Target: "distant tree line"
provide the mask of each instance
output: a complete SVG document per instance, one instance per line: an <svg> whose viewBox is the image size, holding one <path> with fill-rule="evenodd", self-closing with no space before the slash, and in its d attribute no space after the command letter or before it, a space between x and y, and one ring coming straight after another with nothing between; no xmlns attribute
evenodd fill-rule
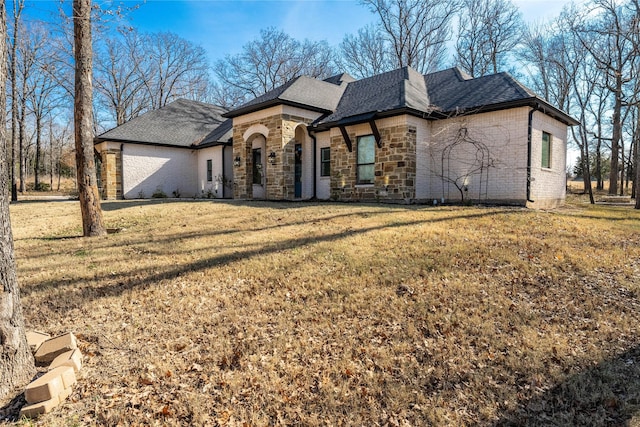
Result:
<svg viewBox="0 0 640 427"><path fill-rule="evenodd" d="M278 28L265 28L236 55L221 55L211 66L203 48L170 32L143 33L123 24L118 15L127 11L99 11L94 28L94 127L96 133L123 123L151 109L157 109L178 98L199 100L233 108L300 75L323 78L345 71L360 79L407 65L425 73L456 65L473 77L507 71L531 87L538 94L582 122L571 129L571 137L581 153L579 164L589 192L592 175L599 189L608 181L611 195L631 191L635 197L640 128L639 37L640 0L591 0L579 6L570 5L553 21L526 26L517 7L509 0L361 0L361 5L375 16L374 23L345 36L339 46L330 46L326 41L297 40ZM72 32L69 18L63 11L46 22L23 19L24 0L13 0L8 12L8 102L11 146L10 155L12 182L23 192L29 175L39 188L55 185L56 178L73 169L64 156L70 147L73 76Z"/></svg>

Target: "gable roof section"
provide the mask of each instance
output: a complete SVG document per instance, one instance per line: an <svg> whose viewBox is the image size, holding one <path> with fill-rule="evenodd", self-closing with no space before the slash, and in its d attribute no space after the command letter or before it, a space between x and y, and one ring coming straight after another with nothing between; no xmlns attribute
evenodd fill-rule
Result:
<svg viewBox="0 0 640 427"><path fill-rule="evenodd" d="M150 111L102 134L95 138L95 142L110 141L182 147L195 147L206 139L210 146L214 137L223 137L225 133L216 132L226 121L222 114L227 111L220 107L209 104L183 99L179 99L161 108ZM218 142L226 142L225 139Z"/></svg>
<svg viewBox="0 0 640 427"><path fill-rule="evenodd" d="M335 109L339 102L347 84L340 84L333 83L338 79L346 78L345 83L350 80L344 76L349 76L344 74L339 76L334 76L334 80L330 81L322 81L306 76L300 76L291 80L283 85L268 92L260 96L236 109L224 114L224 117L231 118L257 111L266 108L277 105L287 105L304 108L308 110L324 113L329 113Z"/></svg>
<svg viewBox="0 0 640 427"><path fill-rule="evenodd" d="M390 115L403 110L418 113L429 113L432 109L423 76L409 66L398 69L349 83L335 111L323 118L318 120L313 124L317 128L326 128L342 124L352 124L356 122L369 120L375 115L383 114Z"/></svg>
<svg viewBox="0 0 640 427"><path fill-rule="evenodd" d="M476 78L472 78L464 74L458 68L453 68L443 71L425 75L425 81L434 104L443 111L449 112L459 110L468 110L491 105L537 97L534 93L519 83L507 73L494 74Z"/></svg>

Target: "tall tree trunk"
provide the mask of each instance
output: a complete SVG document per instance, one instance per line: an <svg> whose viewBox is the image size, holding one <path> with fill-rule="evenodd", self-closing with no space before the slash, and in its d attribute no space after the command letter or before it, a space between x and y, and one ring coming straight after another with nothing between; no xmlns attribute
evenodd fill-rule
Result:
<svg viewBox="0 0 640 427"><path fill-rule="evenodd" d="M639 146L640 144L640 111L638 111L636 128L635 137L635 187L635 209L640 209L640 150Z"/></svg>
<svg viewBox="0 0 640 427"><path fill-rule="evenodd" d="M41 189L40 180L41 156L41 118L36 114L36 150L34 172L34 176L35 180L34 185L34 190L38 191Z"/></svg>
<svg viewBox="0 0 640 427"><path fill-rule="evenodd" d="M26 338L16 274L12 235L10 223L8 191L9 176L6 169L7 165L7 138L5 125L6 113L6 13L4 0L0 4L0 124L0 180L0 281L2 285L0 296L0 399L3 399L17 387L22 386L30 380L35 371L33 359Z"/></svg>
<svg viewBox="0 0 640 427"><path fill-rule="evenodd" d="M91 24L91 0L73 0L75 59L75 91L74 114L77 180L83 225L83 236L98 236L106 234L106 230L104 226L97 183L93 141L92 78L92 47Z"/></svg>
<svg viewBox="0 0 640 427"><path fill-rule="evenodd" d="M50 154L49 165L50 171L49 175L50 179L50 188L53 192L54 166L54 143L52 119L49 122L49 140Z"/></svg>
<svg viewBox="0 0 640 427"><path fill-rule="evenodd" d="M612 118L613 129L611 147L611 169L609 179L609 195L616 195L618 190L619 156L619 143L621 138L622 132L621 114L622 108L622 77L619 73L616 77L616 86L615 99Z"/></svg>
<svg viewBox="0 0 640 427"><path fill-rule="evenodd" d="M26 120L26 82L23 82L22 95L20 107L20 114L18 126L19 128L19 151L20 163L19 170L20 192L24 193L26 189L26 185L25 181L26 177L26 154L25 150L26 126L25 122Z"/></svg>
<svg viewBox="0 0 640 427"><path fill-rule="evenodd" d="M17 117L18 113L17 94L17 39L19 32L20 17L24 4L24 0L17 0L13 2L13 35L11 49L11 65L10 69L11 77L11 98L12 102L11 111L11 201L17 201L16 158L16 146L18 141L17 128Z"/></svg>

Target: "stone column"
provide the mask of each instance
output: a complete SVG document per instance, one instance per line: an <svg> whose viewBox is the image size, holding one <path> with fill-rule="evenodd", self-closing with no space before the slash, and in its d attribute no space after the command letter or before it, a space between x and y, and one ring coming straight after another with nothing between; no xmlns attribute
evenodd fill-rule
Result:
<svg viewBox="0 0 640 427"><path fill-rule="evenodd" d="M101 159L102 163L101 170L102 198L106 200L114 200L123 198L122 189L122 167L121 154L120 150L114 149L106 149L101 152Z"/></svg>

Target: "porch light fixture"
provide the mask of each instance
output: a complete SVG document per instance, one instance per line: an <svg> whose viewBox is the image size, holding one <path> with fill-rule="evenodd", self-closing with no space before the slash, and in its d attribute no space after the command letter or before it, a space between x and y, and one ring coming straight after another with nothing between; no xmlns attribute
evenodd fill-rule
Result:
<svg viewBox="0 0 640 427"><path fill-rule="evenodd" d="M239 167L241 163L241 159L240 156L236 156L233 163L235 167Z"/></svg>
<svg viewBox="0 0 640 427"><path fill-rule="evenodd" d="M268 156L268 160L270 164L274 164L276 161L276 153L272 151L273 152L270 152Z"/></svg>

